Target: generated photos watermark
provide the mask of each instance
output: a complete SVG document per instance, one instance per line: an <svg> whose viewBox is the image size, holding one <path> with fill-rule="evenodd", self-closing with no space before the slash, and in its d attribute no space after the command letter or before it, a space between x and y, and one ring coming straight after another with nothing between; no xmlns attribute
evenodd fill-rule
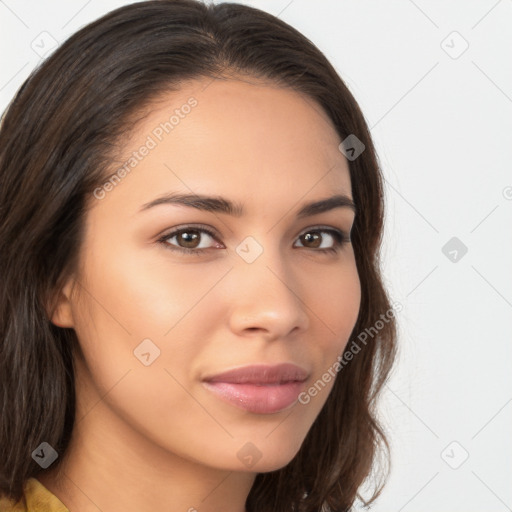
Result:
<svg viewBox="0 0 512 512"><path fill-rule="evenodd" d="M311 386L306 390L300 393L297 400L304 405L308 404L319 392L323 390L330 381L335 379L337 373L345 367L362 349L357 340L363 345L367 344L369 337L373 339L378 333L389 321L395 317L396 312L399 312L404 308L400 302L394 302L390 309L380 315L380 319L376 321L374 325L365 329L365 330L358 334L356 340L352 340L350 347L341 355L338 355L337 359L319 379Z"/></svg>
<svg viewBox="0 0 512 512"><path fill-rule="evenodd" d="M108 192L112 191L151 151L163 140L166 135L172 132L198 104L197 98L191 97L186 102L179 107L181 108L175 108L172 115L165 121L156 126L147 137L145 142L135 151L133 151L131 156L110 176L102 186L96 188L93 192L94 197L99 200L104 199Z"/></svg>

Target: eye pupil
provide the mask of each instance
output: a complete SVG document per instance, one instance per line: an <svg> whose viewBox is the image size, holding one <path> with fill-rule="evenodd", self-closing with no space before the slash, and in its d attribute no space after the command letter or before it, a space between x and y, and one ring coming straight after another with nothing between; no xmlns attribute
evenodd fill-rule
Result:
<svg viewBox="0 0 512 512"><path fill-rule="evenodd" d="M321 244L321 238L318 233L313 233L315 234L309 233L307 233L303 235L304 240L307 242L312 242L310 241L317 242L310 246L311 247L319 247Z"/></svg>
<svg viewBox="0 0 512 512"><path fill-rule="evenodd" d="M193 242L197 242L199 238L197 231L193 231L189 230L181 233L177 236L181 241L185 243L185 247L188 248L194 248L198 245Z"/></svg>

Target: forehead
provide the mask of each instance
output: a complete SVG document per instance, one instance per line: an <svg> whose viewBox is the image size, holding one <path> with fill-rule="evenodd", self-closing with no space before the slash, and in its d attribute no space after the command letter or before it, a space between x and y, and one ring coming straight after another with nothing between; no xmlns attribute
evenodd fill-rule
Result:
<svg viewBox="0 0 512 512"><path fill-rule="evenodd" d="M240 79L221 79L205 78L183 83L179 90L167 93L151 104L149 112L134 128L122 147L122 159L116 160L117 168L126 163L122 187L115 187L113 195L122 196L121 190L139 190L137 202L141 204L151 199L150 195L172 190L202 193L214 192L245 202L260 196L270 201L297 200L309 193L316 197L332 191L352 195L348 163L338 148L340 138L328 116L319 105L310 98L293 90L252 78Z"/></svg>

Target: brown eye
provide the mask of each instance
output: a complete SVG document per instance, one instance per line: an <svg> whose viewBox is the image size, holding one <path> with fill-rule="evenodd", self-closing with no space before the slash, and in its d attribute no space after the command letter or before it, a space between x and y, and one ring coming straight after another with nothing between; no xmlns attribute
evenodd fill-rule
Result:
<svg viewBox="0 0 512 512"><path fill-rule="evenodd" d="M207 228L190 226L177 229L161 237L158 241L171 250L191 254L199 255L212 248L224 248L218 241L215 234ZM350 242L350 238L343 232L336 229L315 228L307 231L298 237L301 247L322 253L335 253L339 251L344 243ZM208 240L209 238L218 243L216 245L209 244Z"/></svg>
<svg viewBox="0 0 512 512"><path fill-rule="evenodd" d="M311 248L317 248L321 245L322 239L318 232L310 232L305 234L300 237L302 243Z"/></svg>
<svg viewBox="0 0 512 512"><path fill-rule="evenodd" d="M199 254L204 251L213 247L212 243L208 239L216 240L214 233L209 230L210 229L195 227L185 227L167 234L160 238L158 241L165 245L168 249L190 253Z"/></svg>
<svg viewBox="0 0 512 512"><path fill-rule="evenodd" d="M185 248L194 249L198 247L198 243L201 239L201 235L199 235L197 230L186 230L188 231L183 231L176 235L175 236L179 245L183 246Z"/></svg>
<svg viewBox="0 0 512 512"><path fill-rule="evenodd" d="M321 252L337 252L345 242L349 242L350 240L346 234L340 231L332 229L311 229L299 236L299 241L301 242L302 246L311 249L315 249Z"/></svg>

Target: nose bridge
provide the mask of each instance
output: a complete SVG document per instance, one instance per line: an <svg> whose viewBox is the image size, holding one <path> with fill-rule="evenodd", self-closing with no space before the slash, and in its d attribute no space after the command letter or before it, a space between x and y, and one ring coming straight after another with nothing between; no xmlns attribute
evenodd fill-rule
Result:
<svg viewBox="0 0 512 512"><path fill-rule="evenodd" d="M293 279L289 265L285 260L277 244L272 244L270 241L273 236L269 235L264 240L260 241L251 236L246 237L238 246L236 250L238 257L236 263L237 274L243 278L247 277L251 287L255 286L264 289L268 289L276 294L283 294L287 295L291 293L290 287Z"/></svg>
<svg viewBox="0 0 512 512"><path fill-rule="evenodd" d="M236 248L235 266L232 277L236 282L236 295L234 299L235 304L231 321L235 329L258 328L268 331L275 337L284 336L297 327L306 328L308 324L308 318L300 294L301 293L299 280L294 279L294 275L278 245L271 245L268 241L265 245L252 237L247 237Z"/></svg>

